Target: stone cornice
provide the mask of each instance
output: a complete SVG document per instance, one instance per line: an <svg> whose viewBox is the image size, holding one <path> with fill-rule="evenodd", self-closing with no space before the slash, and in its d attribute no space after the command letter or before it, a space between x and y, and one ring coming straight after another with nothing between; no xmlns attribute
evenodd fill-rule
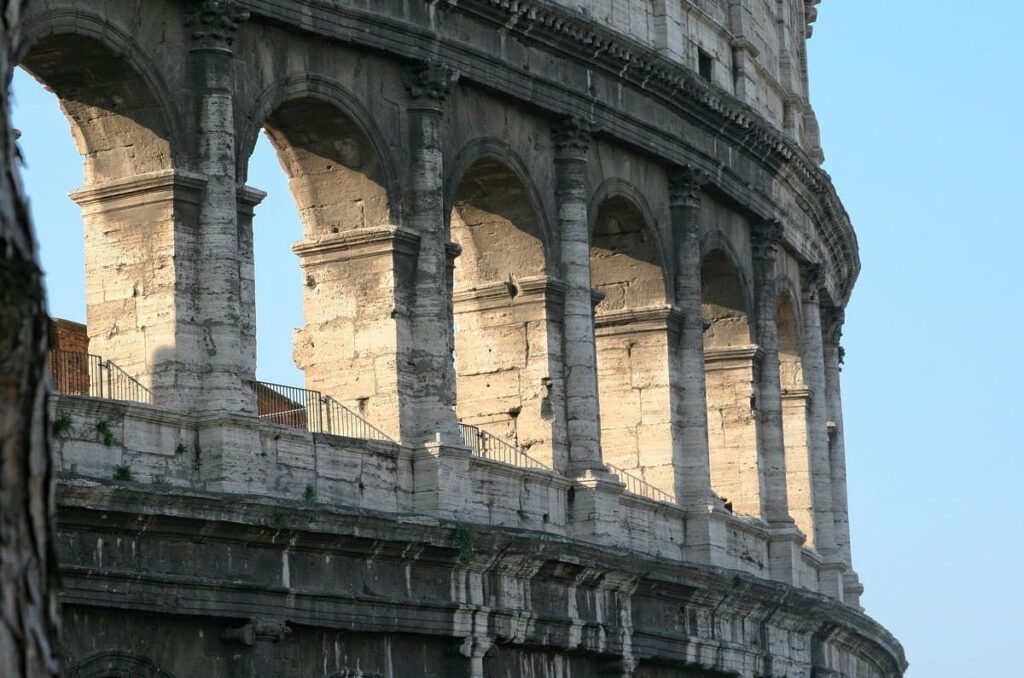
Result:
<svg viewBox="0 0 1024 678"><path fill-rule="evenodd" d="M109 201L131 200L135 204L147 204L153 201L167 199L169 192L175 198L185 197L197 205L207 179L202 175L182 170L162 170L111 181L101 184L89 184L70 192L69 197L81 207L85 209L101 204L106 208Z"/></svg>
<svg viewBox="0 0 1024 678"><path fill-rule="evenodd" d="M836 303L845 303L860 270L856 236L829 177L802 148L768 123L752 108L716 86L704 82L682 64L677 63L625 35L599 25L576 12L544 0L444 0L430 6L443 11L468 13L505 34L512 34L521 44L534 44L553 52L557 51L609 77L621 80L666 106L686 112L686 119L746 153L792 191L799 207L811 218L829 256L830 281ZM317 18L343 32L346 40L386 49L406 58L420 58L428 42L436 53L438 41L445 42L443 33L426 31L411 23L388 18L324 0L306 0L300 12L283 3L266 0L242 0L255 13L329 38L335 32L317 24ZM472 46L451 42L462 58L470 60L484 57L468 48ZM354 22L370 24L384 39L384 45L368 31L352 29ZM678 163L683 146L666 151L665 161ZM720 181L722 168L709 156L704 163ZM475 75L461 66L463 80L473 79ZM491 73L495 67L507 70L507 64L490 62ZM496 81L479 80L480 85L494 88ZM766 192L758 197L769 202L774 198Z"/></svg>
<svg viewBox="0 0 1024 678"><path fill-rule="evenodd" d="M422 563L431 568L463 569L521 577L558 586L575 586L587 581L600 588L648 598L682 598L705 609L750 610L755 624L770 621L781 628L809 635L826 628L830 639L864 652L884 671L902 671L907 663L900 644L874 620L834 599L750 574L651 556L536 531L495 526L470 525L477 548L472 564L463 564L453 533L460 524L419 515L409 516L277 500L256 496L232 496L228 502L222 494L99 481L72 484L61 480L57 514L58 529L67 533L116 533L130 539L142 535L153 544L175 544L199 540L211 547L244 547L270 553L282 550L356 558L389 564ZM424 614L436 613L451 619L449 601L417 598L414 606L402 598L344 591L282 588L277 579L238 581L217 574L201 576L164 569L149 569L135 561L99 570L89 566L88 551L60 563L67 583L65 603L164 612L166 591L174 590L180 613L219 617L252 618L252 591L260 592L259 611L267 618L320 627L342 627L372 606L388 608L390 625L422 628ZM546 633L554 620L537 620L536 640L558 648L560 634ZM733 652L718 640L702 636L689 639L695 643L711 642L720 654ZM658 642L649 630L639 632L634 643ZM443 623L428 632L442 635L454 629ZM415 543L417 557L410 562L408 549ZM243 603L249 606L245 615L237 613Z"/></svg>
<svg viewBox="0 0 1024 678"><path fill-rule="evenodd" d="M678 327L682 320L682 312L674 308L666 306L619 309L607 311L599 311L595 316L595 329L604 330L603 334L613 333L651 331L663 331L670 328Z"/></svg>
<svg viewBox="0 0 1024 678"><path fill-rule="evenodd" d="M301 241L292 246L293 253L304 259L311 258L321 259L326 257L332 260L345 260L393 252L408 254L416 253L419 243L419 236L414 232L394 227L355 229L312 240Z"/></svg>
<svg viewBox="0 0 1024 678"><path fill-rule="evenodd" d="M759 346L755 345L740 346L711 349L705 349L705 362L709 369L714 369L720 367L732 367L732 365L725 365L725 363L758 363L763 357L763 352Z"/></svg>

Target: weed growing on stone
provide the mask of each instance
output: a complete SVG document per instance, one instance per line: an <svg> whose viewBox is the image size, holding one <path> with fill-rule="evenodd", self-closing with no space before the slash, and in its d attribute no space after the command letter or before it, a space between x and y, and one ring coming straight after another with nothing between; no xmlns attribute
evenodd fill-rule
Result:
<svg viewBox="0 0 1024 678"><path fill-rule="evenodd" d="M462 525L458 525L454 532L453 538L458 549L459 555L459 564L464 566L468 564L472 558L474 549L473 544L473 536L469 529Z"/></svg>
<svg viewBox="0 0 1024 678"><path fill-rule="evenodd" d="M112 446L114 442L114 437L110 422L105 419L100 419L95 423L95 428L98 441L102 442L102 444L108 447Z"/></svg>
<svg viewBox="0 0 1024 678"><path fill-rule="evenodd" d="M52 433L54 437L63 438L70 431L72 423L71 415L64 411L60 411L52 424Z"/></svg>
<svg viewBox="0 0 1024 678"><path fill-rule="evenodd" d="M132 481L132 473L130 468L126 465L119 465L115 467L113 474L113 479L119 481Z"/></svg>

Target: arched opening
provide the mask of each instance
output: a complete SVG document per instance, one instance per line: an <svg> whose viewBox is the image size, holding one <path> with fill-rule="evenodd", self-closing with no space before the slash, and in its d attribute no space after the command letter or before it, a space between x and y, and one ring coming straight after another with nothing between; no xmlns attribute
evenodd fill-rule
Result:
<svg viewBox="0 0 1024 678"><path fill-rule="evenodd" d="M288 189L299 215L301 239L291 247L298 260L284 253L283 223L295 221L262 213L255 223L254 251L259 253L251 286L243 286L243 303L253 321L244 333L256 353L256 334L273 346L273 353L258 349L257 373L295 378L288 356L303 376L305 390L257 387L260 417L285 424L356 437L377 437L348 415L355 414L397 440L400 434L399 371L400 338L407 335L407 308L416 242L391 226L390 204L383 161L362 125L340 107L319 97L302 96L282 102L266 118L262 126L288 181ZM301 289L302 317L282 305L293 303ZM258 329L254 315L256 290L260 292ZM293 329L290 352L284 334Z"/></svg>
<svg viewBox="0 0 1024 678"><path fill-rule="evenodd" d="M705 371L708 418L708 436L711 471L712 489L738 513L756 516L763 516L764 472L759 460L756 422L757 374L760 360L759 351L752 341L747 298L741 276L728 252L721 248L710 251L703 259L701 269L702 291L702 314L704 323Z"/></svg>
<svg viewBox="0 0 1024 678"><path fill-rule="evenodd" d="M560 286L547 275L543 228L539 213L522 180L505 163L487 157L474 163L462 176L452 197L450 217L450 238L462 248L454 270L455 361L457 384L457 414L461 422L481 429L527 452L530 456L556 469L563 466L565 433L562 418L557 416L562 398L561 376L551 367L558 364L561 353L560 308L562 297Z"/></svg>
<svg viewBox="0 0 1024 678"><path fill-rule="evenodd" d="M677 455L674 443L680 438L674 430L670 370L670 348L676 341L678 326L668 304L663 267L652 224L633 200L620 195L614 195L599 203L595 216L590 253L592 284L600 296L595 312L595 325L602 446L605 461L637 476L674 497L676 492Z"/></svg>
<svg viewBox="0 0 1024 678"><path fill-rule="evenodd" d="M69 311L71 323L56 323L51 361L58 392L174 405L182 352L179 318L188 315L193 300L178 292L184 262L191 253L187 232L195 217L195 207L184 195L195 188L177 178L172 157L172 137L164 110L153 89L124 53L96 39L76 34L56 34L36 41L21 59L20 66L56 97L82 161L82 186L70 194L80 207L84 228L78 232L64 196L56 197L51 177L62 183L71 175L68 167L59 167L63 151L52 154L43 149L54 149L35 136L46 133L32 121L23 123L28 134L20 141L30 165L29 182L37 170L47 175L46 186L30 186L42 251L69 253L70 275L58 264L48 264L47 287L52 309L58 317ZM24 95L38 102L40 92L33 94L28 79L18 75L13 85L29 89ZM75 257L79 232L84 232L82 259ZM76 305L67 299L83 299Z"/></svg>
<svg viewBox="0 0 1024 678"><path fill-rule="evenodd" d="M787 484L787 496L790 515L807 537L807 546L813 547L815 539L810 451L808 443L808 418L810 406L810 395L804 379L802 352L802 331L793 297L787 291L777 295L777 319L783 430Z"/></svg>

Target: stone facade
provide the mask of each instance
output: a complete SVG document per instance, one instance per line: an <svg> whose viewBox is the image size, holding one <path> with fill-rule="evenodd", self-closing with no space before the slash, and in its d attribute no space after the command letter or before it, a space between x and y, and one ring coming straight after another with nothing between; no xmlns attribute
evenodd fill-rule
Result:
<svg viewBox="0 0 1024 678"><path fill-rule="evenodd" d="M71 676L696 676L890 678L906 670L902 647L859 609L860 584L851 561L839 377L842 313L859 270L855 233L825 173L807 95L805 46L815 2L795 0L449 1L38 0L18 46L22 65L59 96L84 159L86 185L74 194L85 220L88 348L153 393L151 405L69 394L53 400L61 478L58 508L65 608L65 654ZM293 353L317 402L253 386L256 340L252 227L263 193L245 184L247 160L262 129L278 152L305 229L299 244L306 314ZM325 401L374 424L374 436L337 436L312 425ZM481 454L459 423L479 427L514 453L502 462ZM270 402L302 410L298 428L260 418Z"/></svg>

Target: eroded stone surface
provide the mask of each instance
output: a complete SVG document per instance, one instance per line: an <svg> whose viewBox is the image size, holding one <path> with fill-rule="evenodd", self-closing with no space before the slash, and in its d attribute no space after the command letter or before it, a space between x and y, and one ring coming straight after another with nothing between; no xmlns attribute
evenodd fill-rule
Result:
<svg viewBox="0 0 1024 678"><path fill-rule="evenodd" d="M859 611L860 582L852 568L839 379L841 314L859 269L854 232L824 172L803 63L815 3L725 1L406 2L156 2L51 0L35 4L21 52L24 65L59 96L84 157L86 185L74 193L85 222L88 324L79 342L152 392L152 406L68 394L54 401L62 482L61 517L70 675L356 676L900 676L906 664L897 642ZM247 159L261 129L272 138L302 221L303 328L296 328L294 358L312 390L374 424L390 442L325 435L310 404L295 403L302 422L288 429L259 416L273 395L252 386L257 349L252 231L262 193L245 185ZM546 469L501 462L463 446L458 421L480 427Z"/></svg>

